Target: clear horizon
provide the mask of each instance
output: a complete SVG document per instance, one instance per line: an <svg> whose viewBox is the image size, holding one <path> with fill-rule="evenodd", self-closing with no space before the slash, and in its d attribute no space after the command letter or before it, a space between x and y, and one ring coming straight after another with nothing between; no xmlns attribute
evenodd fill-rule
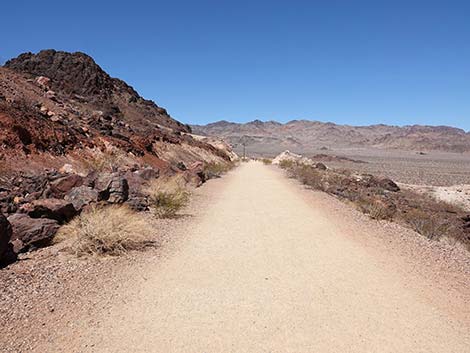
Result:
<svg viewBox="0 0 470 353"><path fill-rule="evenodd" d="M5 17L0 25L3 33L8 33L8 40L0 45L0 62L26 52L52 48L58 50L86 52L111 76L125 80L144 97L167 109L175 119L191 124L204 124L224 120L242 123L258 119L285 122L292 120L313 120L352 125L447 125L470 131L470 45L470 3L463 1L395 1L392 5L374 1L357 1L352 4L340 1L294 2L262 1L227 4L213 1L189 2L134 1L131 8L127 2L93 2L85 0L76 6L53 0L46 3L20 1L3 5ZM38 19L55 19L39 27Z"/></svg>
<svg viewBox="0 0 470 353"><path fill-rule="evenodd" d="M314 122L327 123L331 123L339 125L347 125L357 127L364 127L376 125L384 125L402 127L417 125L422 126L427 126L438 127L440 126L451 127L463 130L466 132L470 133L470 131L463 128L457 126L447 125L442 125L407 124L403 125L389 124L380 123L364 125L354 125L346 123L342 124L339 124L333 121L316 119L294 119L283 121L274 120L270 119L258 119L248 120L232 121L225 119L215 120L207 123L201 124L194 124L190 123L190 125L204 125L217 123L225 121L226 122L231 123L246 124L258 120L264 123L272 121L277 123L286 124L293 121L303 121Z"/></svg>

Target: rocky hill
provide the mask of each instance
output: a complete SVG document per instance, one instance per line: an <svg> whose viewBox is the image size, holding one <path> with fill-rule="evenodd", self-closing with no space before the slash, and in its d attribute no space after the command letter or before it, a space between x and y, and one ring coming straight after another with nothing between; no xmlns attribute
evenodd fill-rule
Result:
<svg viewBox="0 0 470 353"><path fill-rule="evenodd" d="M190 127L172 119L164 109L143 98L131 87L121 80L112 78L97 65L92 58L82 53L70 53L48 50L36 54L27 53L9 61L0 70L0 264L14 260L17 253L48 244L59 227L91 204L125 204L138 211L148 210L149 206L145 186L158 176L180 174L187 183L198 186L208 177L204 165L216 164L228 165L234 156L229 147L212 139L193 137Z"/></svg>
<svg viewBox="0 0 470 353"><path fill-rule="evenodd" d="M276 154L286 149L302 153L309 153L328 148L366 148L398 149L418 151L432 151L465 152L470 151L470 134L460 129L444 126L422 126L418 125L401 127L384 125L358 126L340 125L315 121L296 120L283 124L273 121L264 122L256 120L245 124L222 121L202 126L198 125L192 126L193 131L198 134L212 136L218 136L237 147L237 151L241 150L241 146L244 142L251 152L262 154Z"/></svg>
<svg viewBox="0 0 470 353"><path fill-rule="evenodd" d="M119 155L128 164L148 164L157 167L175 165L179 162L189 163L199 160L225 160L229 158L226 152L200 140L193 139L190 135L190 127L171 118L165 110L154 103L141 97L134 89L121 80L112 78L97 65L92 58L82 53L69 53L46 49L37 54L27 53L8 61L0 70L0 158L3 172L47 167L58 168L65 163L72 165L78 171L107 154Z"/></svg>
<svg viewBox="0 0 470 353"><path fill-rule="evenodd" d="M152 101L142 98L135 90L120 79L112 78L97 65L91 57L82 53L70 53L51 50L44 50L37 54L25 53L14 59L7 61L3 67L35 77L43 76L49 79L50 89L63 97L86 104L88 109L101 111L105 114L117 116L137 130L144 131L159 126L164 126L179 131L189 132L189 127L171 118L163 108L159 107Z"/></svg>

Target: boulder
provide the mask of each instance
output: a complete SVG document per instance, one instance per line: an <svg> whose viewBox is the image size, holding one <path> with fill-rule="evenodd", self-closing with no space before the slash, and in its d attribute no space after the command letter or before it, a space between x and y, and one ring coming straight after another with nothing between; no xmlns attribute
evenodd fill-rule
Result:
<svg viewBox="0 0 470 353"><path fill-rule="evenodd" d="M99 194L99 200L104 200L110 203L121 203L125 202L128 198L129 194L129 186L127 180L123 176L118 173L103 173L98 176L95 182L95 188Z"/></svg>
<svg viewBox="0 0 470 353"><path fill-rule="evenodd" d="M13 251L12 244L11 246L10 241L12 234L12 229L11 225L5 216L0 212L0 263L1 265L9 263L15 261L16 257Z"/></svg>
<svg viewBox="0 0 470 353"><path fill-rule="evenodd" d="M378 177L368 174L363 174L359 175L355 174L357 175L353 175L353 179L354 179L362 186L368 188L377 188L382 189L387 191L396 192L401 190L398 185L390 179L382 177Z"/></svg>
<svg viewBox="0 0 470 353"><path fill-rule="evenodd" d="M159 171L160 170L149 167L133 172L136 174L146 181L160 177L159 176Z"/></svg>
<svg viewBox="0 0 470 353"><path fill-rule="evenodd" d="M378 180L378 186L384 189L389 191L396 192L400 191L400 187L393 181L390 179L386 178L382 178Z"/></svg>
<svg viewBox="0 0 470 353"><path fill-rule="evenodd" d="M293 153L288 150L285 151L281 153L272 160L272 164L277 165L284 161L290 161L295 162L301 159L302 157L301 155L294 153Z"/></svg>
<svg viewBox="0 0 470 353"><path fill-rule="evenodd" d="M59 223L55 220L44 218L32 218L25 214L21 214L17 213L7 218L12 227L12 238L11 236L12 243L16 244L16 251L21 252L36 247L40 247L49 245L54 236L57 232L59 228Z"/></svg>
<svg viewBox="0 0 470 353"><path fill-rule="evenodd" d="M83 181L83 185L93 188L95 187L96 180L97 180L99 175L97 171L91 171L84 177Z"/></svg>
<svg viewBox="0 0 470 353"><path fill-rule="evenodd" d="M147 197L143 195L131 195L127 201L126 200L126 205L127 205L132 209L140 212L149 210L149 202Z"/></svg>
<svg viewBox="0 0 470 353"><path fill-rule="evenodd" d="M46 98L53 100L56 100L57 99L56 94L56 92L51 90L48 90L45 94Z"/></svg>
<svg viewBox="0 0 470 353"><path fill-rule="evenodd" d="M82 185L83 186L76 187L71 190L65 195L64 200L72 203L74 208L78 211L82 210L86 206L92 203L96 203L98 200L98 191L95 190L88 186Z"/></svg>
<svg viewBox="0 0 470 353"><path fill-rule="evenodd" d="M49 88L50 86L50 78L44 76L40 76L36 78L36 82L42 87L45 89Z"/></svg>
<svg viewBox="0 0 470 353"><path fill-rule="evenodd" d="M201 185L207 180L215 177L217 176L209 175L207 174L204 169L204 165L201 161L197 161L193 163L192 163L183 174L185 179L187 183L196 187L200 186Z"/></svg>
<svg viewBox="0 0 470 353"><path fill-rule="evenodd" d="M72 165L67 163L63 165L59 170L60 173L69 174L71 174L75 172L75 171Z"/></svg>
<svg viewBox="0 0 470 353"><path fill-rule="evenodd" d="M318 169L324 171L328 169L326 165L320 162L317 163L315 163L314 166L317 170Z"/></svg>
<svg viewBox="0 0 470 353"><path fill-rule="evenodd" d="M26 213L32 218L46 218L53 219L61 223L66 222L70 220L78 213L74 206L70 201L59 199L49 198L51 199L42 199L36 200L29 204L26 204L22 206L21 210Z"/></svg>
<svg viewBox="0 0 470 353"><path fill-rule="evenodd" d="M147 182L148 181L143 178L136 172L134 172L128 171L124 176L128 183L129 191L129 195L138 194L141 192L144 186Z"/></svg>
<svg viewBox="0 0 470 353"><path fill-rule="evenodd" d="M50 191L55 197L59 197L61 198L72 189L75 187L81 186L84 182L84 178L79 175L75 174L71 174L59 178L55 180L50 183Z"/></svg>
<svg viewBox="0 0 470 353"><path fill-rule="evenodd" d="M148 181L158 178L159 174L159 171L152 168L146 168L139 170L133 171L128 171L124 176L128 183L128 198L126 204L136 211L144 211L149 209L149 204L147 196L144 189L148 185Z"/></svg>

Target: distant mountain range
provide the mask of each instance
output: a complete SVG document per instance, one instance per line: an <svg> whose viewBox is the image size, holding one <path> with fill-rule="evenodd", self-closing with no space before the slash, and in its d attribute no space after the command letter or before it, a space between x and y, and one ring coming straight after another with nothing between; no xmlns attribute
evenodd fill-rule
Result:
<svg viewBox="0 0 470 353"><path fill-rule="evenodd" d="M387 125L353 126L304 120L294 120L284 124L274 121L265 121L256 120L248 123L236 123L225 121L221 121L205 125L191 125L192 131L196 134L221 137L234 146L239 153L244 143L252 154L275 154L287 149L300 153L307 153L321 150L341 148L372 148L410 150L420 152L425 151L470 152L470 134L461 129L445 126L427 126L417 125L400 127Z"/></svg>

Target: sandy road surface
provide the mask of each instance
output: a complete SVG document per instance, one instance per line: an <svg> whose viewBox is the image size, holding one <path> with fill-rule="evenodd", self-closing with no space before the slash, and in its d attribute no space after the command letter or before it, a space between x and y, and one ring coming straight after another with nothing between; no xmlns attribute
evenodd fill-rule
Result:
<svg viewBox="0 0 470 353"><path fill-rule="evenodd" d="M101 314L94 325L76 325L73 334L64 331L64 337L43 347L41 351L88 352L343 352L470 352L470 327L467 307L454 307L465 303L443 288L434 288L399 269L344 233L349 219L333 220L320 208L305 200L302 189L273 169L257 162L243 165L217 184L219 192L202 216L194 220L187 235L178 250L160 262L139 269L133 281L122 285L112 307ZM445 304L454 309L445 311Z"/></svg>

